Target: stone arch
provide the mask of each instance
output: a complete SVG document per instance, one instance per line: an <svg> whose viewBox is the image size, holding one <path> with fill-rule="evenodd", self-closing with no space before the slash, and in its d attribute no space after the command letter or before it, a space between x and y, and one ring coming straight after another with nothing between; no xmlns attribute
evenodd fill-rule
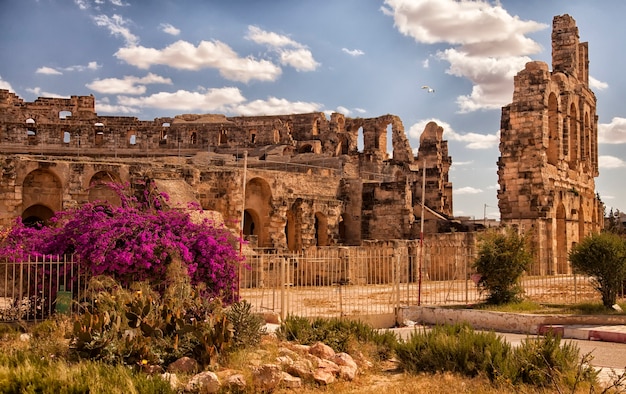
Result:
<svg viewBox="0 0 626 394"><path fill-rule="evenodd" d="M40 204L36 204L30 206L23 212L21 217L24 224L28 227L35 227L45 225L47 225L49 221L54 215L54 211L48 207L44 205Z"/></svg>
<svg viewBox="0 0 626 394"><path fill-rule="evenodd" d="M72 112L71 111L63 110L58 112L59 119L67 119L67 118L72 116Z"/></svg>
<svg viewBox="0 0 626 394"><path fill-rule="evenodd" d="M97 201L106 202L113 206L121 206L121 199L117 192L110 187L107 183L121 183L116 175L106 171L99 171L92 176L89 182L88 202L93 202Z"/></svg>
<svg viewBox="0 0 626 394"><path fill-rule="evenodd" d="M313 151L313 146L310 144L304 144L298 149L298 153L312 153Z"/></svg>
<svg viewBox="0 0 626 394"><path fill-rule="evenodd" d="M585 227L585 217L584 213L585 213L583 202L583 198L580 198L580 203L578 211L578 241L580 242L584 238L586 234Z"/></svg>
<svg viewBox="0 0 626 394"><path fill-rule="evenodd" d="M256 177L247 182L245 191L244 218L245 221L245 212L248 211L254 224L254 235L258 235L258 247L272 247L268 229L270 220L272 192L270 187L267 181L260 177ZM247 223L244 222L244 229Z"/></svg>
<svg viewBox="0 0 626 394"><path fill-rule="evenodd" d="M243 236L249 239L252 237L257 237L257 244L258 242L259 229L261 228L260 223L259 215L257 211L253 209L246 209L244 212L243 224L242 233L243 231Z"/></svg>
<svg viewBox="0 0 626 394"><path fill-rule="evenodd" d="M37 205L45 206L52 211L55 212L62 208L62 198L63 190L62 183L58 176L52 172L46 169L37 169L30 172L25 178L22 185L22 207L29 207Z"/></svg>
<svg viewBox="0 0 626 394"><path fill-rule="evenodd" d="M550 93L548 100L548 142L547 159L549 164L557 165L559 156L558 112L558 104L556 94Z"/></svg>
<svg viewBox="0 0 626 394"><path fill-rule="evenodd" d="M302 209L303 199L297 199L295 201L287 212L287 221L285 227L285 232L288 249L293 251L302 249L303 245L302 238L303 214Z"/></svg>
<svg viewBox="0 0 626 394"><path fill-rule="evenodd" d="M228 132L225 130L221 130L220 132L218 144L221 145L229 144L228 143L229 139L228 138Z"/></svg>
<svg viewBox="0 0 626 394"><path fill-rule="evenodd" d="M190 144L193 145L197 144L197 133L194 131L193 131L190 136Z"/></svg>
<svg viewBox="0 0 626 394"><path fill-rule="evenodd" d="M316 212L315 215L315 225L314 223L315 230L316 246L328 246L328 227L327 218L324 214L320 212Z"/></svg>
<svg viewBox="0 0 626 394"><path fill-rule="evenodd" d="M573 102L570 106L569 116L569 120L570 156L569 165L570 169L574 169L578 163L579 158L578 153L580 149L579 138L578 122L577 117L577 108Z"/></svg>
<svg viewBox="0 0 626 394"><path fill-rule="evenodd" d="M136 131L132 130L129 130L126 135L126 140L129 146L133 146L137 144L137 135Z"/></svg>

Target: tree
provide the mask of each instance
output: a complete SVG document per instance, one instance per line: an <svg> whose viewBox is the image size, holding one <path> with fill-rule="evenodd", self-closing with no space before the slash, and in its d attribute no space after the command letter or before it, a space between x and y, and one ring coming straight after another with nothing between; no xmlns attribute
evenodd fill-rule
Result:
<svg viewBox="0 0 626 394"><path fill-rule="evenodd" d="M30 255L63 255L72 254L91 275L108 275L126 285L136 281L146 280L156 285L163 281L168 264L177 257L185 264L192 283L204 285L208 295L224 297L226 301L232 301L235 293L238 263L240 259L237 253L237 239L225 228L206 220L194 222L186 211L164 209L161 201L168 197L162 194L153 199L147 194L147 202L138 204L137 199L125 197L120 208L98 202L88 203L74 209L59 213L51 219L51 226L30 229L19 220L0 244L0 257L11 258L18 261Z"/></svg>
<svg viewBox="0 0 626 394"><path fill-rule="evenodd" d="M480 241L477 258L474 263L474 268L481 277L477 284L481 290L488 292L487 302L493 304L501 304L519 301L523 290L519 282L522 275L529 267L532 261L532 257L528 249L528 236L520 235L514 228L507 228L502 232L494 230L485 233Z"/></svg>
<svg viewBox="0 0 626 394"><path fill-rule="evenodd" d="M621 289L622 284L626 278L626 245L624 240L617 234L608 232L592 234L583 239L580 243L574 246L570 252L569 259L574 269L591 277L597 290L599 291L602 297L602 304L608 308L615 304L618 293Z"/></svg>

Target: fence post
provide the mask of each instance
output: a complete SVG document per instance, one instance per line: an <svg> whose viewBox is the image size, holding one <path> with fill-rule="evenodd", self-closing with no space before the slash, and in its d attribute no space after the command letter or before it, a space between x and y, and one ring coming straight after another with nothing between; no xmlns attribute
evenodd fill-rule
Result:
<svg viewBox="0 0 626 394"><path fill-rule="evenodd" d="M286 266L284 255L280 260L281 269L280 272L280 281L281 303L281 318L283 322L286 317L286 293L285 289L286 285L286 272L285 274Z"/></svg>

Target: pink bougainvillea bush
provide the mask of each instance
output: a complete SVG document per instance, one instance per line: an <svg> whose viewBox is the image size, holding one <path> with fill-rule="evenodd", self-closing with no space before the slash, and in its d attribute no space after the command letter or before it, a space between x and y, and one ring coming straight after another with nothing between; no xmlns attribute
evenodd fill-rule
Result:
<svg viewBox="0 0 626 394"><path fill-rule="evenodd" d="M19 261L30 255L63 255L72 254L91 275L108 275L126 285L136 281L148 281L158 286L164 279L167 265L176 257L185 263L192 283L205 285L209 296L220 296L227 302L233 301L236 287L237 267L240 257L237 252L237 239L225 228L206 220L199 223L193 222L186 211L161 209L161 200L168 197L162 194L148 203L137 203L136 199L124 198L119 208L97 202L83 205L77 208L56 214L50 221L49 225L38 228L27 227L18 219L0 245L0 257Z"/></svg>

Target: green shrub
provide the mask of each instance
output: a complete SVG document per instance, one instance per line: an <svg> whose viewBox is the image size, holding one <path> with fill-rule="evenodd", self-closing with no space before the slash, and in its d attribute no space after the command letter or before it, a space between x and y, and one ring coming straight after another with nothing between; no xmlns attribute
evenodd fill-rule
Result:
<svg viewBox="0 0 626 394"><path fill-rule="evenodd" d="M600 293L602 298L602 302L605 307L609 308L616 303L617 296L626 277L626 243L619 235L612 233L600 233L598 234L592 234L586 237L578 244L573 247L569 255L569 259L574 269L593 278L595 287Z"/></svg>
<svg viewBox="0 0 626 394"><path fill-rule="evenodd" d="M385 359L391 355L398 339L395 334L389 331L381 332L360 321L331 318L318 318L312 321L306 318L289 315L278 329L277 333L281 339L297 342L303 344L311 344L320 341L331 347L337 352L349 352L357 346L362 350L366 348L371 355L379 359Z"/></svg>
<svg viewBox="0 0 626 394"><path fill-rule="evenodd" d="M484 234L479 245L478 256L474 263L473 267L480 276L478 283L480 290L488 292L487 303L494 304L502 304L520 301L522 292L520 281L522 275L529 267L532 261L532 257L528 249L528 236L520 235L514 228L506 228L504 233L496 231L489 231Z"/></svg>
<svg viewBox="0 0 626 394"><path fill-rule="evenodd" d="M69 364L62 360L56 360L49 357L43 357L21 351L17 351L10 354L0 354L0 392L9 394L36 393L99 393L106 394L175 393L169 383L157 376L149 376L144 373L133 370L121 365L115 366L99 362L84 361L78 364Z"/></svg>
<svg viewBox="0 0 626 394"><path fill-rule="evenodd" d="M573 389L580 382L596 383L597 372L583 360L578 361L579 353L578 348L570 342L562 343L559 337L551 336L532 338L527 338L519 346L514 348L500 336L492 332L475 331L467 324L435 326L431 329L417 330L405 342L399 342L396 348L396 356L405 371L415 374L425 372L435 373L440 372L453 372L472 377L480 375L486 376L492 381L508 385L527 384L540 387L555 387L559 389L563 384Z"/></svg>
<svg viewBox="0 0 626 394"><path fill-rule="evenodd" d="M544 387L563 384L572 387L579 381L594 382L598 373L591 367L587 365L579 365L579 349L573 342L561 342L560 336L548 335L543 337L525 339L514 351L512 359L512 365L508 372L513 374L509 379L515 383L525 383Z"/></svg>
<svg viewBox="0 0 626 394"><path fill-rule="evenodd" d="M433 373L447 371L454 372L473 377L483 373L493 379L505 369L505 363L511 352L511 346L499 336L492 332L482 332L474 331L468 324L434 326L432 329L413 332L408 340L397 344L396 351L396 356L400 362L401 367L406 371L412 373L429 372Z"/></svg>
<svg viewBox="0 0 626 394"><path fill-rule="evenodd" d="M233 329L233 347L237 349L253 347L258 345L264 332L264 320L258 315L251 312L252 306L248 301L243 300L232 304L225 311L227 317Z"/></svg>
<svg viewBox="0 0 626 394"><path fill-rule="evenodd" d="M135 284L127 291L110 278L95 277L90 283L89 297L83 304L82 313L76 316L71 338L71 347L79 357L129 365L148 364L168 364L183 356L195 358L203 367L213 363L227 350L232 340L233 330L219 302L210 300L202 296L201 290L192 286L186 273L182 271L180 265L173 263L168 270L166 282L167 286L162 297L145 282Z"/></svg>

